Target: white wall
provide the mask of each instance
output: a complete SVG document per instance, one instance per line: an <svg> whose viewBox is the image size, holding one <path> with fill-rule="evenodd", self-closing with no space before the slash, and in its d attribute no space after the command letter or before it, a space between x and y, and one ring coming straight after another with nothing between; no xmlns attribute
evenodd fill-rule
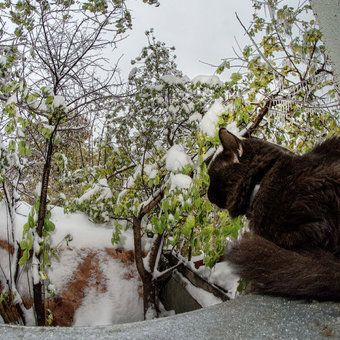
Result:
<svg viewBox="0 0 340 340"><path fill-rule="evenodd" d="M318 23L323 34L323 40L329 53L330 58L333 65L334 72L338 87L338 91L340 92L340 0L310 0L313 10L317 18Z"/></svg>

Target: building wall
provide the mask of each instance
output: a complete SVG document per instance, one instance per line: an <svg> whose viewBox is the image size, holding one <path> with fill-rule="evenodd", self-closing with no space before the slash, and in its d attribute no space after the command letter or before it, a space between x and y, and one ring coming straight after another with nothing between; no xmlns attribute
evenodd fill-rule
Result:
<svg viewBox="0 0 340 340"><path fill-rule="evenodd" d="M323 34L323 39L329 54L333 67L335 73L335 77L337 82L337 88L340 93L340 0L310 0L312 7L317 19L317 21Z"/></svg>

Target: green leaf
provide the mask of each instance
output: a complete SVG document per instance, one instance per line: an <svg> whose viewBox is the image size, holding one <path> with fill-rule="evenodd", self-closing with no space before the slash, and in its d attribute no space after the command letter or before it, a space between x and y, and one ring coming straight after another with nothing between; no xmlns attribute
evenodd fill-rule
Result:
<svg viewBox="0 0 340 340"><path fill-rule="evenodd" d="M29 228L33 229L35 225L34 219L33 218L31 214L29 214L28 221Z"/></svg>
<svg viewBox="0 0 340 340"><path fill-rule="evenodd" d="M196 220L195 221L195 216L193 214L189 214L191 215L187 216L186 220L182 228L182 233L188 238L190 237L192 229L194 228Z"/></svg>
<svg viewBox="0 0 340 340"><path fill-rule="evenodd" d="M168 212L169 208L169 201L166 199L162 202L161 207L164 212Z"/></svg>
<svg viewBox="0 0 340 340"><path fill-rule="evenodd" d="M49 255L47 251L44 251L43 254L43 262L44 264L48 263L49 259Z"/></svg>
<svg viewBox="0 0 340 340"><path fill-rule="evenodd" d="M23 233L25 234L29 231L30 227L28 222L24 224L23 229Z"/></svg>
<svg viewBox="0 0 340 340"><path fill-rule="evenodd" d="M19 265L22 266L29 260L30 256L30 252L26 249L25 249L22 256L19 261Z"/></svg>
<svg viewBox="0 0 340 340"><path fill-rule="evenodd" d="M54 99L54 97L50 96L46 98L46 103L48 104L52 104L52 103Z"/></svg>
<svg viewBox="0 0 340 340"><path fill-rule="evenodd" d="M242 74L240 73L232 73L231 75L231 79L234 84L236 84L241 78L242 80Z"/></svg>
<svg viewBox="0 0 340 340"><path fill-rule="evenodd" d="M44 223L44 230L48 232L53 232L55 230L55 226L54 223L49 220L45 218Z"/></svg>
<svg viewBox="0 0 340 340"><path fill-rule="evenodd" d="M23 250L27 249L28 245L26 241L27 240L22 240L20 244L20 248Z"/></svg>
<svg viewBox="0 0 340 340"><path fill-rule="evenodd" d="M29 150L27 146L25 141L20 141L18 144L18 150L21 156L23 156L27 153L29 152L26 150Z"/></svg>

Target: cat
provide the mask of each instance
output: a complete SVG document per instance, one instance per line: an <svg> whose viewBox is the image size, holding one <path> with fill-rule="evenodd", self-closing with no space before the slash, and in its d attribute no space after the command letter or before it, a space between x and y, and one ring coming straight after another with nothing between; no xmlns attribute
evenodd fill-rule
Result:
<svg viewBox="0 0 340 340"><path fill-rule="evenodd" d="M253 137L241 140L222 127L219 134L223 150L212 160L208 170L210 181L208 192L208 199L220 208L227 209L231 217L246 215L249 222L249 232L229 246L224 256L242 278L250 281L252 289L260 293L295 298L326 300L340 300L340 137L332 137L304 155L297 155L281 147Z"/></svg>

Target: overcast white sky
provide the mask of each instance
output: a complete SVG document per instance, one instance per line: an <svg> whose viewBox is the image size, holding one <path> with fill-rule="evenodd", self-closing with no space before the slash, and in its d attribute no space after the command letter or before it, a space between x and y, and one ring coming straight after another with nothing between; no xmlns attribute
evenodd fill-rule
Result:
<svg viewBox="0 0 340 340"><path fill-rule="evenodd" d="M235 16L235 11L246 26L251 22L253 12L251 0L160 0L160 6L156 7L144 4L142 0L127 0L128 7L132 10L134 28L127 39L119 44L119 53L124 54L120 67L126 76L131 68L130 60L136 57L147 41L144 32L152 27L158 40L163 41L169 46L176 46L177 63L182 71L190 77L205 74L213 74L216 69L200 63L202 61L216 65L220 63L222 58L234 56L232 47L237 47L235 37L242 46L250 43L244 35L242 29Z"/></svg>

